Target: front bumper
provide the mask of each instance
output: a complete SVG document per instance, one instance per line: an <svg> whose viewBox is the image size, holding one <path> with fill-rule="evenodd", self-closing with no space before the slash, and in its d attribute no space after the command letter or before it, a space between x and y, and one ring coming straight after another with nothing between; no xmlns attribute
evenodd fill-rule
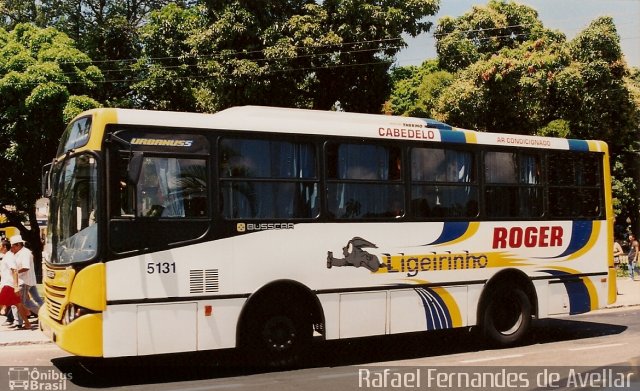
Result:
<svg viewBox="0 0 640 391"><path fill-rule="evenodd" d="M42 332L62 349L75 355L89 357L103 357L102 313L98 313L86 314L65 325L58 322L50 317L45 305L41 309L39 313L39 324Z"/></svg>

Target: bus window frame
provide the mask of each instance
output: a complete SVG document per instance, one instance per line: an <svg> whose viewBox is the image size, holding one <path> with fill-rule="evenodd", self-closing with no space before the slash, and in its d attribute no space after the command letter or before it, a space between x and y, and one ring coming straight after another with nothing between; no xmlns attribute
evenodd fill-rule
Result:
<svg viewBox="0 0 640 391"><path fill-rule="evenodd" d="M242 221L255 222L289 222L293 223L308 222L317 222L323 218L323 211L326 210L324 203L326 198L323 194L325 187L325 177L323 169L324 153L321 147L322 142L318 142L316 138L298 134L263 133L247 132L221 131L216 136L213 152L211 155L213 164L211 174L215 179L217 199L217 213L222 221L235 224ZM225 177L221 175L222 143L226 140L245 140L276 142L285 142L293 144L307 144L311 146L314 153L315 177L299 178L293 177L289 178L259 177ZM224 188L223 183L244 182L248 181L258 183L272 183L315 184L317 188L317 211L312 217L225 217L223 192Z"/></svg>
<svg viewBox="0 0 640 391"><path fill-rule="evenodd" d="M207 141L209 153L195 153L163 151L154 151L134 149L128 149L123 145L116 143L109 143L105 149L106 158L104 179L107 192L104 196L106 205L104 213L105 225L106 249L110 255L110 259L117 259L127 256L168 249L199 242L210 235L217 217L216 207L217 203L214 196L217 186L213 172L215 165L214 158L216 153L210 148L214 144L212 137L201 131L188 128L154 127L126 127L119 126L107 126L105 134L118 133L129 130L136 131L145 130L151 133L190 134L201 136ZM124 155L137 153L141 153L143 159L147 157L160 157L180 159L196 159L204 161L207 185L206 194L206 204L207 212L205 216L176 217L167 217L159 216L155 217L137 216L137 204L133 215L114 214L114 199L118 194L115 187L121 177L119 172L114 167L118 167ZM196 235L192 237L175 241L136 247L122 250L114 248L113 242L115 237L113 226L127 224L144 228L154 226L154 230L167 225L201 227ZM133 190L137 193L138 182Z"/></svg>
<svg viewBox="0 0 640 391"><path fill-rule="evenodd" d="M405 222L409 221L413 218L410 208L410 195L408 159L408 144L402 141L392 142L386 140L382 141L377 139L365 139L349 137L343 137L329 138L327 137L322 140L321 151L321 175L323 182L323 202L321 212L326 220L335 223L369 223L392 222ZM329 178L329 149L330 145L346 145L366 145L391 149L397 149L399 152L400 164L400 176L396 179L377 179ZM339 184L374 185L393 187L400 187L403 193L401 198L403 203L400 215L396 215L367 217L337 217L332 214L329 207L329 197L330 186Z"/></svg>
<svg viewBox="0 0 640 391"><path fill-rule="evenodd" d="M53 249L48 249L49 256L42 259L48 264L56 267L73 265L75 267L90 264L104 258L105 251L108 246L104 245L107 232L107 202L108 198L105 191L105 177L104 173L108 164L99 151L91 150L82 150L80 151L68 151L54 162L51 167L50 177L52 183L56 183L59 178L60 172L54 173L54 167L59 164L62 165L68 160L83 155L89 155L96 160L96 173L97 177L96 184L96 189L97 193L96 200L97 204L103 208L99 208L96 215L97 235L97 247L96 252L93 257L82 261L62 263L58 262L51 262L53 255ZM50 211L53 210L54 203L55 197L50 197ZM47 230L49 235L53 235L53 230L49 225L51 220L49 219ZM53 246L51 237L47 237L46 246Z"/></svg>

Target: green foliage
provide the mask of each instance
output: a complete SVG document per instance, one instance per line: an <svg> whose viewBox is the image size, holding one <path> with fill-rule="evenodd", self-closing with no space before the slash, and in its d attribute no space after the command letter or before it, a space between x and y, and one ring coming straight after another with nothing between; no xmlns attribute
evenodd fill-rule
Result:
<svg viewBox="0 0 640 391"><path fill-rule="evenodd" d="M396 72L390 102L395 113L418 115L428 114L432 117L459 127L488 131L603 140L609 144L613 165L613 189L616 213L636 221L640 203L637 184L640 176L640 70L626 68L613 19L606 17L598 18L569 42L562 34L546 29L538 19L535 10L517 3L492 0L485 6L477 6L459 18L444 17L440 20L436 29L438 63L441 68L456 74L440 86L432 80L437 73L426 73L418 76L415 68ZM430 92L420 93L420 84L433 87Z"/></svg>
<svg viewBox="0 0 640 391"><path fill-rule="evenodd" d="M336 0L320 2L309 0L248 1L241 0L205 1L201 7L184 7L173 4L151 14L141 34L142 59L136 63L135 101L144 107L206 111L217 111L230 106L252 104L330 109L337 103L346 110L378 112L389 87L389 69L393 56L405 45L401 34L415 35L428 29L431 24L421 19L437 11L438 0L395 1L374 3L361 0Z"/></svg>
<svg viewBox="0 0 640 391"><path fill-rule="evenodd" d="M486 6L474 6L471 11L458 18L446 17L440 19L434 35L437 39L436 48L440 64L443 69L450 71L455 71L463 69L480 60L485 59L505 48L515 48L525 42L545 38L549 40L560 40L564 38L562 34L545 29L539 19L536 11L528 6L515 3L496 0L490 0Z"/></svg>
<svg viewBox="0 0 640 391"><path fill-rule="evenodd" d="M548 137L571 138L573 137L570 131L570 125L568 121L561 119L557 119L550 122L545 126L541 128L537 131L536 135L541 136Z"/></svg>
<svg viewBox="0 0 640 391"><path fill-rule="evenodd" d="M440 70L436 60L425 61L420 67L413 66L394 69L392 74L393 88L390 97L391 110L394 114L418 117L433 117L435 113L433 111L437 102L441 92L453 82L453 75L448 72Z"/></svg>
<svg viewBox="0 0 640 391"><path fill-rule="evenodd" d="M463 127L485 130L529 134L560 131L573 137L589 139L603 139L613 145L614 152L628 143L631 130L637 128L635 114L637 110L624 79L626 72L619 47L619 42L612 19L604 17L596 20L571 42L558 41L556 36L547 35L539 22L531 22L542 35L532 33L529 39L516 45L496 47L493 53L486 51L481 59L458 71L455 81L441 96L436 105L435 117ZM495 10L483 11L481 7L475 7L473 12L462 17L459 24L468 20L471 14L477 20L477 15L492 15ZM507 17L494 15L497 21L490 23L485 19L485 25L494 26ZM564 120L562 127L558 128L556 120ZM496 2L491 2L487 8L496 8Z"/></svg>
<svg viewBox="0 0 640 391"><path fill-rule="evenodd" d="M101 106L99 102L94 99L87 96L74 96L69 97L63 110L63 122L68 123L72 120L78 115L84 111L99 107Z"/></svg>
<svg viewBox="0 0 640 391"><path fill-rule="evenodd" d="M134 67L138 81L132 85L132 90L136 92L138 105L143 108L150 108L166 110L196 111L198 101L196 92L201 81L197 61L192 54L193 45L191 43L192 37L206 28L205 9L201 7L187 8L172 4L160 10L151 13L147 24L141 28L141 43L144 48L143 55L136 63Z"/></svg>
<svg viewBox="0 0 640 391"><path fill-rule="evenodd" d="M52 28L39 28L29 24L19 24L10 32L0 29L0 38L6 43L0 51L0 124L0 137L7 142L8 148L0 152L0 161L7 170L3 172L5 176L0 184L0 205L14 205L20 210L29 210L40 195L39 174L43 164L49 161L54 156L58 141L68 117L65 113L71 113L74 107L88 108L97 106L97 102L81 95L93 93L93 89L102 77L101 73L91 65L88 57L73 46L73 42L65 35Z"/></svg>

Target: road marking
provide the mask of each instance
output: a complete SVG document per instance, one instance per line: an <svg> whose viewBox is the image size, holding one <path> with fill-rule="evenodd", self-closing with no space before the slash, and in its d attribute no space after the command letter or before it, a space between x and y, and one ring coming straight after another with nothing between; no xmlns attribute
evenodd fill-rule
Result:
<svg viewBox="0 0 640 391"><path fill-rule="evenodd" d="M570 351L577 351L590 350L604 348L614 347L627 345L627 343L618 343L614 344L595 345L584 347L567 349Z"/></svg>
<svg viewBox="0 0 640 391"><path fill-rule="evenodd" d="M516 354L514 355L509 355L494 357L485 358L477 359L463 360L459 362L461 363L472 363L488 361L502 360L505 359L522 357L524 355L520 354Z"/></svg>
<svg viewBox="0 0 640 391"><path fill-rule="evenodd" d="M330 379L346 377L354 377L358 374L354 371L354 372L335 374L333 374L321 375L317 376L318 379Z"/></svg>
<svg viewBox="0 0 640 391"><path fill-rule="evenodd" d="M218 389L239 388L243 388L247 385L245 384L239 383L236 383L232 384L223 384L206 386L198 387L184 388L178 389L181 391L204 391ZM173 391L175 390L170 390Z"/></svg>

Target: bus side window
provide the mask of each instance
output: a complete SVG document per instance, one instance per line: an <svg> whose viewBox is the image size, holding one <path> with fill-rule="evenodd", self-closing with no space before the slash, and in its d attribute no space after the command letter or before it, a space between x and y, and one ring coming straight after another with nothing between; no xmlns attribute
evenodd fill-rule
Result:
<svg viewBox="0 0 640 391"><path fill-rule="evenodd" d="M219 173L223 216L228 219L289 219L312 218L319 214L317 166L315 148L312 144L304 142L293 142L263 139L242 139L226 138L220 141Z"/></svg>
<svg viewBox="0 0 640 391"><path fill-rule="evenodd" d="M550 153L548 157L549 207L552 217L561 218L573 218L577 217L588 218L599 217L603 212L604 197L601 188L601 180L600 173L602 169L601 154L588 154L575 152L577 153Z"/></svg>
<svg viewBox="0 0 640 391"><path fill-rule="evenodd" d="M126 178L126 170L128 158L124 157L119 163L119 175L116 192L117 196L113 200L112 212L115 216L130 217L147 217L188 218L206 217L208 213L206 169L206 161L202 159L191 159L156 157L145 157L139 181L136 185L127 183Z"/></svg>
<svg viewBox="0 0 640 391"><path fill-rule="evenodd" d="M402 153L400 148L373 144L328 143L326 147L328 190L329 214L336 219L365 219L388 218L394 219L403 216L405 212L405 192L402 183Z"/></svg>
<svg viewBox="0 0 640 391"><path fill-rule="evenodd" d="M540 154L520 152L487 152L483 155L485 160L486 202L486 210L488 217L494 218L515 217L528 217L533 218L543 216L543 187L541 181L541 159Z"/></svg>
<svg viewBox="0 0 640 391"><path fill-rule="evenodd" d="M430 219L449 217L474 217L478 215L478 187L476 181L476 172L474 154L469 151L439 148L412 148L411 153L411 197L412 213L414 217Z"/></svg>

